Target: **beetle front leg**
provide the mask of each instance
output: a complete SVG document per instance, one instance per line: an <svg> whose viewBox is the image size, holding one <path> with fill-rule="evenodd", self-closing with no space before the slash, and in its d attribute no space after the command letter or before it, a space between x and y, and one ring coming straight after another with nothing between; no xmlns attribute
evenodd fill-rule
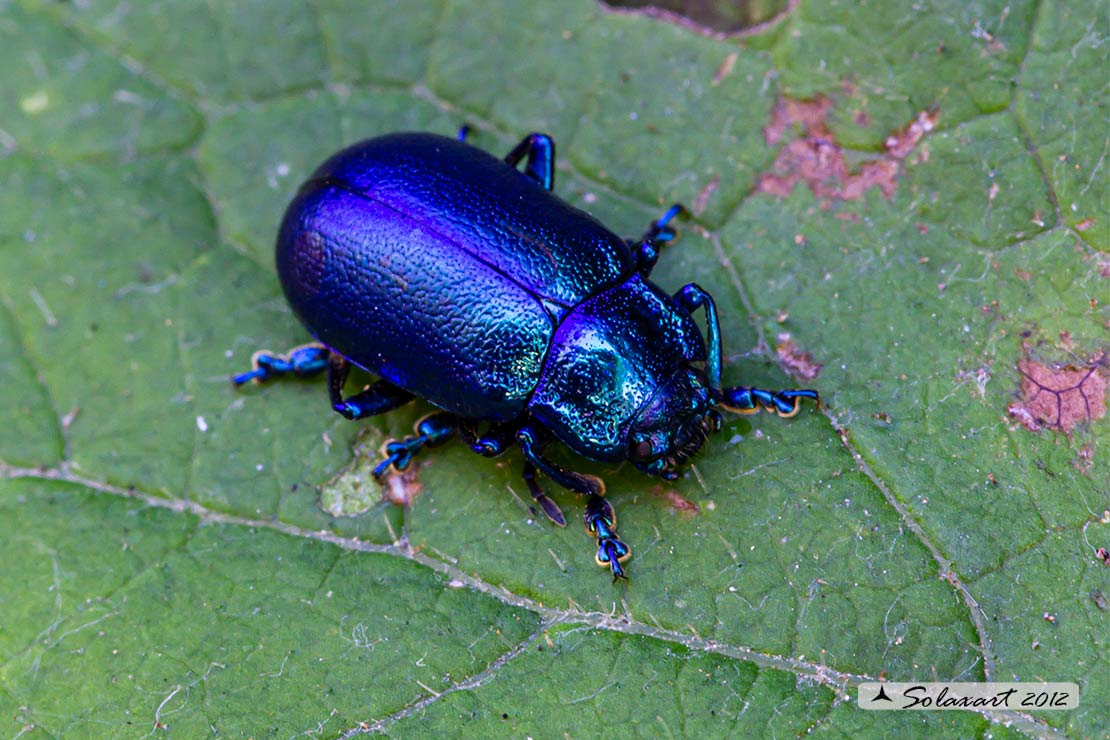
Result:
<svg viewBox="0 0 1110 740"><path fill-rule="evenodd" d="M554 186L555 162L555 143L550 136L540 133L531 133L519 142L503 160L514 168L526 154L528 159L524 173L547 191L551 191Z"/></svg>
<svg viewBox="0 0 1110 740"><path fill-rule="evenodd" d="M706 372L711 388L715 389L720 388L721 368L721 346L719 322L714 302L710 294L695 283L689 283L675 294L674 298L677 303L691 313L698 308L704 308L706 316L707 330L707 349Z"/></svg>
<svg viewBox="0 0 1110 740"><path fill-rule="evenodd" d="M604 495L605 488L602 480L594 476L577 473L544 458L541 453L549 440L547 436L532 426L524 426L517 431L516 439L526 460L546 476L564 488L585 495Z"/></svg>
<svg viewBox="0 0 1110 740"><path fill-rule="evenodd" d="M519 423L494 423L482 434L478 434L476 421L463 419L459 423L459 434L463 441L475 452L485 457L498 457L516 442L516 436L520 427ZM526 459L522 473L525 483L534 500L552 522L562 527L567 524L560 509L546 494L536 479L537 467Z"/></svg>
<svg viewBox="0 0 1110 740"><path fill-rule="evenodd" d="M252 355L252 370L232 377L232 381L235 386L240 386L248 382L262 383L287 375L291 375L297 378L308 378L323 372L328 366L330 351L322 345L313 343L294 348L284 355L276 354L266 350L259 350Z"/></svg>
<svg viewBox="0 0 1110 740"><path fill-rule="evenodd" d="M540 471L565 488L589 496L583 518L586 530L598 540L598 549L595 560L599 566L608 567L612 572L614 582L627 577L621 565L631 557L631 549L619 539L615 526L615 515L611 505L603 498L604 484L600 479L568 470L544 458L540 453L548 440L544 433L535 428L523 426L516 435L526 460L524 476L531 492L550 518L558 524L565 524L561 513L540 489L534 478L536 470ZM554 512L547 510L547 502L554 508Z"/></svg>
<svg viewBox="0 0 1110 740"><path fill-rule="evenodd" d="M566 527L566 520L559 507L543 490L536 479L537 468L532 462L525 460L522 476L534 500L552 522L561 527Z"/></svg>
<svg viewBox="0 0 1110 740"><path fill-rule="evenodd" d="M344 397L342 391L350 372L350 363L340 355L332 353L327 364L329 397L334 410L349 420L356 420L384 413L404 405L414 398L412 394L384 380L380 380L354 396Z"/></svg>

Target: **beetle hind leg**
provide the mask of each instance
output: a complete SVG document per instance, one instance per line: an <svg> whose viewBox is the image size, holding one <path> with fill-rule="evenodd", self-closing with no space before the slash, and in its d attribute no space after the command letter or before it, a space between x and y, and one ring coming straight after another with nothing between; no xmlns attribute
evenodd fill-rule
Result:
<svg viewBox="0 0 1110 740"><path fill-rule="evenodd" d="M298 378L307 378L319 374L328 368L328 363L331 352L322 345L313 343L293 348L285 354L278 354L265 350L256 351L252 357L252 370L232 376L232 383L237 387L249 382L262 383L288 375Z"/></svg>
<svg viewBox="0 0 1110 740"><path fill-rule="evenodd" d="M350 420L357 420L384 413L404 405L414 398L413 394L384 380L379 380L364 390L352 396L344 397L342 392L350 371L350 363L340 355L332 353L327 363L329 397L333 410Z"/></svg>

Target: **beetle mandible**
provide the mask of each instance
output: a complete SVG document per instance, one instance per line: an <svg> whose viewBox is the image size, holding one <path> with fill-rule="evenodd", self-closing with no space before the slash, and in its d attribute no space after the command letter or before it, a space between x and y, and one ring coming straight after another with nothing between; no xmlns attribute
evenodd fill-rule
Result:
<svg viewBox="0 0 1110 740"><path fill-rule="evenodd" d="M331 405L345 418L356 420L390 411L419 396L440 409L417 422L413 436L387 442L374 476L405 468L420 449L444 443L456 433L477 453L491 458L518 444L524 457L523 478L536 503L553 522L565 527L564 515L538 484L537 473L587 498L583 523L597 541L596 562L621 579L631 550L617 535L615 515L598 477L572 471L543 455L554 439L595 462L630 460L640 471L671 480L721 424L720 408L745 414L767 409L787 418L797 413L801 398L819 402L817 391L722 387L720 331L713 297L693 282L669 296L649 280L662 244L676 237L669 223L683 208L675 204L638 239L621 239L592 217L553 195L555 147L550 136L532 132L502 160L466 143L465 126L456 139L425 133L395 133L359 142L332 156L302 185L285 214L276 243L276 265L283 290L296 315L318 342L282 354L255 352L251 370L232 378L236 385L286 376L306 377L326 372ZM361 392L345 396L343 390L352 364L379 377ZM707 328L704 339L691 314L703 309Z"/></svg>

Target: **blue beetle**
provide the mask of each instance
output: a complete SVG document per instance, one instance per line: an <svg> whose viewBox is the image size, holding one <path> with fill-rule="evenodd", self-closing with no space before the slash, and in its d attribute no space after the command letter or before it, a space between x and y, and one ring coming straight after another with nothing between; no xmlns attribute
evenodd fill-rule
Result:
<svg viewBox="0 0 1110 740"><path fill-rule="evenodd" d="M640 471L670 480L721 423L719 408L744 413L766 410L793 417L802 398L819 400L815 390L772 391L742 386L722 388L719 325L712 296L692 282L671 296L648 280L663 244L676 236L669 223L683 208L675 204L638 239L621 239L588 214L553 195L555 147L550 136L530 133L502 160L465 143L465 126L457 140L427 133L396 133L362 141L330 157L301 187L285 213L276 244L276 266L285 295L297 316L318 342L281 354L255 352L251 371L233 377L235 385L287 375L305 377L325 372L333 410L353 421L383 413L421 397L442 410L417 421L414 436L386 443L375 476L406 467L420 449L442 444L457 433L477 453L491 458L518 444L524 457L523 479L536 502L554 523L565 526L563 514L537 483L538 472L567 489L588 496L583 523L597 541L596 562L621 579L631 550L618 538L615 515L599 478L573 471L546 458L543 451L555 439L592 461L631 461ZM380 378L362 391L346 397L343 390L352 364ZM704 309L708 335L704 338L691 314Z"/></svg>

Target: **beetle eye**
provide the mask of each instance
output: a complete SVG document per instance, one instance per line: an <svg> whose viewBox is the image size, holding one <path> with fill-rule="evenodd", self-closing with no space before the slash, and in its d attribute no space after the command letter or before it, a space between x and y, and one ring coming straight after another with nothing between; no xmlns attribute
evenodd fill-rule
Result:
<svg viewBox="0 0 1110 740"><path fill-rule="evenodd" d="M642 459L649 457L652 454L653 448L652 444L650 440L645 439L636 444L633 451L635 457Z"/></svg>

